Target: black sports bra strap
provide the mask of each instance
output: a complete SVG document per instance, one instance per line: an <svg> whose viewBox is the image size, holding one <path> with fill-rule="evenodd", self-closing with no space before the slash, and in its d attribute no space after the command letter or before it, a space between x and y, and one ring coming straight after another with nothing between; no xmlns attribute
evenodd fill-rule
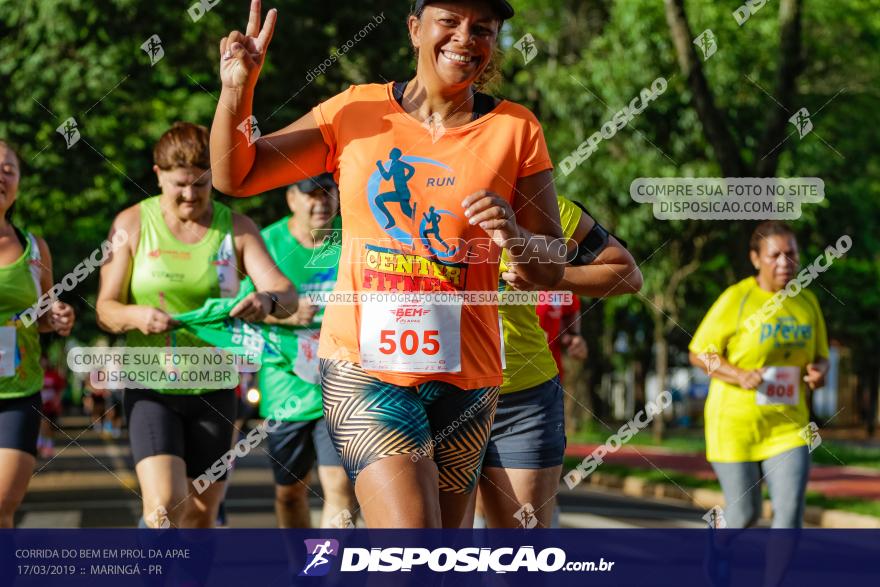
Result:
<svg viewBox="0 0 880 587"><path fill-rule="evenodd" d="M473 114L473 120L476 120L492 111L495 106L495 99L491 96L480 92L474 93ZM403 98L408 82L394 82L392 88L392 93L395 100L399 105L403 106Z"/></svg>
<svg viewBox="0 0 880 587"><path fill-rule="evenodd" d="M23 231L21 231L17 226L13 225L12 226L15 234L21 245L23 249L27 249L28 238Z"/></svg>
<svg viewBox="0 0 880 587"><path fill-rule="evenodd" d="M402 106L403 98L406 87L408 82L394 82L392 89L393 96L396 101Z"/></svg>
<svg viewBox="0 0 880 587"><path fill-rule="evenodd" d="M479 92L474 94L473 116L473 120L476 120L480 117L487 114L493 110L495 106L495 100L492 96Z"/></svg>

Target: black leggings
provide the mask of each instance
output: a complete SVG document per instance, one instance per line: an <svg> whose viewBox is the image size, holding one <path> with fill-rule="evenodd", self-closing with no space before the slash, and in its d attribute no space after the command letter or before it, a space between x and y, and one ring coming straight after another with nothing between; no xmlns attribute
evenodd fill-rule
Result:
<svg viewBox="0 0 880 587"><path fill-rule="evenodd" d="M234 390L222 390L196 395L181 395L163 394L150 390L130 389L125 391L123 401L129 432L132 454L135 464L145 458L162 454L178 456L185 461L187 477L195 478L202 474L225 453L230 450L232 443L233 422L236 416L236 398ZM218 480L226 479L225 472Z"/></svg>
<svg viewBox="0 0 880 587"><path fill-rule="evenodd" d="M11 399L0 399L0 448L14 449L36 456L37 452L37 442L41 419L41 409L42 405L40 393L36 392L29 396Z"/></svg>

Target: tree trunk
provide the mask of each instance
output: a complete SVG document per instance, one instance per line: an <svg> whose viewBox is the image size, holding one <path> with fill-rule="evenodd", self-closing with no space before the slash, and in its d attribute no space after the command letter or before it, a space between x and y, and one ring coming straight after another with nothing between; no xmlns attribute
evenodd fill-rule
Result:
<svg viewBox="0 0 880 587"><path fill-rule="evenodd" d="M772 90L773 103L767 105L768 111L763 134L749 164L744 161L740 148L741 142L735 138L723 113L716 107L713 94L706 79L700 59L693 44L694 37L687 19L683 0L665 0L666 17L680 67L693 94L694 106L724 175L741 177L753 174L758 177L775 177L789 118L795 113L793 107L797 95L795 82L803 67L801 52L801 30L802 0L780 0L779 16L780 24L780 41L778 65L775 84Z"/></svg>
<svg viewBox="0 0 880 587"><path fill-rule="evenodd" d="M866 430L868 438L873 438L875 433L878 420L880 420L880 408L878 400L880 395L880 373L876 368L868 367L859 375L860 386L863 390L864 397L866 397L867 403L865 414Z"/></svg>
<svg viewBox="0 0 880 587"><path fill-rule="evenodd" d="M664 317L662 313L658 311L653 311L654 323L654 335L655 363L657 382L659 393L663 392L666 386L668 366L668 343L666 337L666 330L664 326ZM653 437L656 442L662 442L664 437L665 429L664 413L660 413L654 417L652 423ZM660 304L657 304L658 307L664 307Z"/></svg>
<svg viewBox="0 0 880 587"><path fill-rule="evenodd" d="M714 97L703 72L702 63L698 57L693 42L694 37L688 23L684 7L684 0L665 0L666 15L680 68L685 77L694 97L694 106L705 131L706 137L714 151L723 173L729 177L741 177L746 175L745 171L746 167L741 155L739 145L732 133L722 112L716 107Z"/></svg>
<svg viewBox="0 0 880 587"><path fill-rule="evenodd" d="M634 384L634 401L635 411L637 412L645 406L647 400L646 395L646 370L644 364L641 360L637 359L633 362Z"/></svg>
<svg viewBox="0 0 880 587"><path fill-rule="evenodd" d="M802 0L781 0L779 9L780 29L780 44L774 98L778 102L768 106L768 114L765 126L765 133L760 142L755 157L756 176L761 177L773 177L776 173L779 156L783 150L780 145L785 139L788 120L795 113L794 102L796 95L795 81L803 66L801 55L801 14Z"/></svg>

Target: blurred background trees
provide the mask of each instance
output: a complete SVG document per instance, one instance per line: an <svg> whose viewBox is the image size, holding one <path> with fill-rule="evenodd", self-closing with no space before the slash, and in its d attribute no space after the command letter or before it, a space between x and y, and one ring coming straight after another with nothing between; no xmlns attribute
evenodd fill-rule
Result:
<svg viewBox="0 0 880 587"><path fill-rule="evenodd" d="M668 90L569 175L557 171L557 191L585 203L596 217L627 241L646 279L641 294L609 300L586 300L583 326L591 351L574 395L578 407L569 424L580 427L588 418L626 418L658 389L677 386L672 371L686 365L686 347L704 312L725 287L750 274L746 242L755 222L657 221L650 206L631 201L629 184L638 177L712 177L735 174L821 177L825 181L826 201L803 207L803 216L795 222L805 265L846 233L854 246L811 286L823 306L831 338L840 345L842 361L839 407L846 408L831 423L876 423L880 367L874 357L880 348L880 189L878 79L880 52L880 0L784 0L768 2L740 26L732 15L740 1L660 0L514 0L519 15L503 28L503 73L493 92L529 106L541 120L556 165L659 76L668 80ZM0 0L0 135L19 147L24 166L15 220L47 238L54 252L56 276L62 276L100 244L116 211L158 191L151 167L151 146L175 119L210 125L218 91L217 43L230 30L246 26L247 1L221 0L194 23L186 2L119 0ZM414 61L405 30L408 2L332 3L279 0L263 4L279 8L279 23L257 93L255 113L263 133L281 128L348 84L408 78ZM98 280L94 274L69 297L81 316L75 335L86 342L98 335L92 308ZM265 226L287 212L278 192L244 200L221 199ZM381 15L383 20L323 74L311 81L306 74ZM811 113L814 131L801 139L787 117L803 106ZM55 129L70 116L75 117L82 139L69 150ZM718 50L707 61L689 39L710 28ZM153 65L141 45L157 34L165 56ZM515 45L527 33L537 49L528 62Z"/></svg>

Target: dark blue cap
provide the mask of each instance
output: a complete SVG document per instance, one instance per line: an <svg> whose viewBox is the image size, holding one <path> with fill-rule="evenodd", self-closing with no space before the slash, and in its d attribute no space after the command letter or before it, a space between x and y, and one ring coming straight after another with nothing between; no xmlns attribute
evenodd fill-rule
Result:
<svg viewBox="0 0 880 587"><path fill-rule="evenodd" d="M293 186L297 187L302 192L308 194L318 190L321 190L328 193L337 187L332 174L325 173L323 174L294 183Z"/></svg>
<svg viewBox="0 0 880 587"><path fill-rule="evenodd" d="M510 3L505 0L489 0L489 3L502 21L512 18L514 15L514 10ZM414 12L417 16L420 16L425 6L432 3L437 0L416 0Z"/></svg>

